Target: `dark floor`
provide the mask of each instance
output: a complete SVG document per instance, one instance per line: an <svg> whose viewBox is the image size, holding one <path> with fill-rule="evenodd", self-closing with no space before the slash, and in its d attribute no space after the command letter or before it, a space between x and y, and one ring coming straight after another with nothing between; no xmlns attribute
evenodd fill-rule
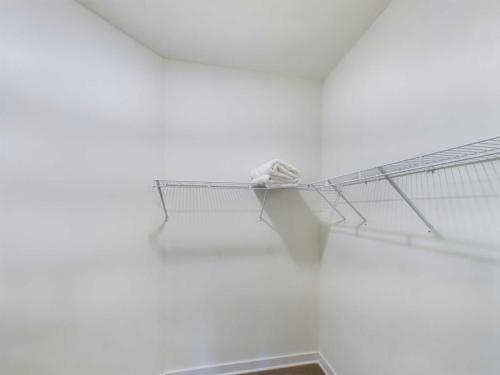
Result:
<svg viewBox="0 0 500 375"><path fill-rule="evenodd" d="M307 364L309 365L304 365L277 369L258 372L247 373L247 375L306 375L324 375L324 373L321 369L319 365L315 364Z"/></svg>

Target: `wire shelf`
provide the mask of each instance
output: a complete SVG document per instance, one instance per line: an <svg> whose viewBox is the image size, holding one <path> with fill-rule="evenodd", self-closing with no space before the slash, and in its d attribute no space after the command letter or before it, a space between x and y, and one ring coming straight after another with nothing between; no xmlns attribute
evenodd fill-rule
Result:
<svg viewBox="0 0 500 375"><path fill-rule="evenodd" d="M311 184L320 189L324 189L333 186L344 186L386 179L387 176L394 177L423 172L433 172L440 169L481 162L495 160L500 158L500 137L493 138L425 155L352 173L324 180Z"/></svg>
<svg viewBox="0 0 500 375"><path fill-rule="evenodd" d="M419 231L425 229L437 238L449 237L457 233L470 241L483 240L499 243L500 239L496 228L498 224L500 204L500 137L493 138L336 177L309 184L300 184L293 188L275 188L257 187L248 182L185 181L156 179L154 186L159 194L166 222L169 218L169 210L174 213L191 212L259 212L259 219L263 221L268 192L274 190L294 189L309 194L301 194L302 198L309 205L310 198L315 200L314 206L318 206L318 216L328 218L329 224L335 227L353 225L356 230L369 224L369 230L384 230ZM246 192L256 192L249 196Z"/></svg>
<svg viewBox="0 0 500 375"><path fill-rule="evenodd" d="M230 189L263 190L275 190L281 188L270 188L255 186L251 183L229 182L201 181L188 181L166 180L155 180L155 187L158 187L158 185L162 188L193 188L198 189L202 188L211 189ZM308 184L300 184L293 188L301 190L314 190L314 188ZM285 188L289 190L289 187Z"/></svg>

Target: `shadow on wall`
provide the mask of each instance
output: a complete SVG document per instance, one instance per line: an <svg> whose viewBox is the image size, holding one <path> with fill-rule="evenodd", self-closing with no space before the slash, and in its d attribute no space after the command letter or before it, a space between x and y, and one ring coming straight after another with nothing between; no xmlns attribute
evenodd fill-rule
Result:
<svg viewBox="0 0 500 375"><path fill-rule="evenodd" d="M345 201L340 200L337 208L347 216L346 224L331 226L333 235L347 235L390 244L397 244L410 248L436 252L494 264L500 264L500 191L500 160L493 160L485 162L445 168L428 173L411 174L394 178L398 185L432 225L436 228L437 233L431 233L423 222L387 181L383 180L344 187L343 192L353 205L359 209L368 220L366 226L356 227L352 225L358 219L349 208ZM329 197L332 201L336 198L335 192Z"/></svg>
<svg viewBox="0 0 500 375"><path fill-rule="evenodd" d="M335 226L330 229L331 236L340 235L345 235L357 238L375 241L393 245L400 245L411 249L428 251L450 256L465 258L471 260L500 266L500 246L492 244L482 243L441 237L437 237L432 235L423 235L385 230L362 228L354 226L341 225Z"/></svg>
<svg viewBox="0 0 500 375"><path fill-rule="evenodd" d="M274 190L268 190L262 220L266 224L278 235L283 243L286 247L294 261L299 264L308 263L314 264L319 263L326 244L326 239L324 235L327 231L327 224L320 221L317 215L309 204L305 200L299 190L295 189L276 189ZM264 204L265 191L255 189L255 193L261 203ZM308 192L304 194L312 194Z"/></svg>
<svg viewBox="0 0 500 375"><path fill-rule="evenodd" d="M240 258L271 257L285 250L296 265L318 265L325 243L323 234L328 232L327 227L320 221L311 204L304 199L304 195L315 196L315 192L302 192L296 189L282 189L268 190L266 199L264 190L169 189L165 194L165 201L170 216L169 221L163 221L149 236L150 242L163 261L181 260L186 261L204 258L218 258L223 259ZM259 220L263 204L262 220Z"/></svg>

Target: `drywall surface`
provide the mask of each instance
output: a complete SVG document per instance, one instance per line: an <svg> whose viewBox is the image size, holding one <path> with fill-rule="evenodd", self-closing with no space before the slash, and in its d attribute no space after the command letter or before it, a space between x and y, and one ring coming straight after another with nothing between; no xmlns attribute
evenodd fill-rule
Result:
<svg viewBox="0 0 500 375"><path fill-rule="evenodd" d="M416 1L394 0L364 36L329 76L325 83L323 102L323 173L325 178L499 135L500 111L500 4L493 0ZM320 350L339 374L468 374L472 372L491 375L500 373L500 361L496 352L500 344L500 330L497 318L500 314L500 276L498 263L472 256L466 257L429 248L425 251L416 246L398 245L379 235L376 240L331 232L321 266ZM468 209L462 208L450 216L451 202L447 201L447 210L435 224L438 228L452 219L463 227L464 220L472 220ZM415 215L391 217L394 213L390 208L385 215L387 222L398 223L413 219ZM469 226L488 226L486 215L483 222L477 220ZM492 199L489 206L498 208L498 199ZM466 250L473 255L477 249L473 246ZM411 229L423 225L416 220ZM440 249L449 250L445 240ZM449 172L437 176L452 178ZM486 237L479 236L473 239L480 242ZM378 225L369 219L368 227ZM474 208L485 203L480 199Z"/></svg>
<svg viewBox="0 0 500 375"><path fill-rule="evenodd" d="M258 220L263 194L245 191L168 190L166 199L171 218L155 240L159 257L164 259L166 331L169 335L168 348L165 352L169 369L173 369L318 350L318 240L318 224L305 196L293 191L276 191L268 194L263 223ZM163 177L172 179L230 181L249 181L249 169L271 158L282 158L301 168L305 180L318 179L320 153L321 85L312 81L166 60L164 79L164 115L166 140Z"/></svg>
<svg viewBox="0 0 500 375"><path fill-rule="evenodd" d="M1 1L0 9L0 274L0 374L159 374L164 367L164 348L165 334L162 330L161 269L147 236L156 224L156 202L151 190L151 177L159 173L162 153L161 88L162 60L73 1Z"/></svg>
<svg viewBox="0 0 500 375"><path fill-rule="evenodd" d="M252 191L203 193L179 191L166 197L171 220L164 226L158 195L151 187L153 177L247 181L249 168L276 156L298 165L307 180L319 177L321 85L317 82L248 72L164 61L74 2L11 1L1 3L0 22L0 163L2 178L0 201L0 373L19 374L159 374L168 370L318 350L319 274L318 225L306 198L295 191L269 193L262 223L258 221L263 195Z"/></svg>
<svg viewBox="0 0 500 375"><path fill-rule="evenodd" d="M272 158L281 158L293 164L301 170L304 182L319 177L320 169L319 161L320 154L321 130L319 124L321 120L321 85L315 81L278 75L165 60L165 128L167 143L165 155L165 177L178 179L248 181L250 169Z"/></svg>

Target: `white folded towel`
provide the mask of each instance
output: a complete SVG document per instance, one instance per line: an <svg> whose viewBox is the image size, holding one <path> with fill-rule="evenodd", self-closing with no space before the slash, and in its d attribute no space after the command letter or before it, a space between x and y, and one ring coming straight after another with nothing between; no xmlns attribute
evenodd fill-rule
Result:
<svg viewBox="0 0 500 375"><path fill-rule="evenodd" d="M297 178L300 176L300 172L294 166L279 159L273 159L251 170L250 174L251 178L255 178L265 174L273 175L277 175L282 174L289 176L291 178Z"/></svg>
<svg viewBox="0 0 500 375"><path fill-rule="evenodd" d="M251 183L255 186L271 188L278 188L293 187L297 186L300 181L300 174L299 170L290 164L278 159L273 159L250 171Z"/></svg>

